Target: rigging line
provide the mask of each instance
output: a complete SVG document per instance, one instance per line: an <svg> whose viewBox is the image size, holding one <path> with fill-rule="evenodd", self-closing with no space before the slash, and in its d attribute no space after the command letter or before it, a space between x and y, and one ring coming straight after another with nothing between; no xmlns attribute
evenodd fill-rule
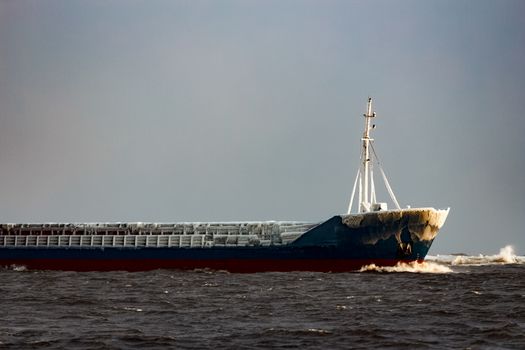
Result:
<svg viewBox="0 0 525 350"><path fill-rule="evenodd" d="M353 203L354 196L356 191L355 186L356 188L356 184L358 181L359 187L357 210L356 212L359 213L361 208L362 194L362 173L361 175L362 160L364 156L364 150L361 150L360 155L360 160L355 182L354 187L352 191L351 202L350 200L348 212L350 214Z"/></svg>
<svg viewBox="0 0 525 350"><path fill-rule="evenodd" d="M388 192L392 200L398 209L402 209L401 208L389 183L378 156L377 155L373 146L373 143L370 143L371 148L378 165L380 170Z"/></svg>
<svg viewBox="0 0 525 350"><path fill-rule="evenodd" d="M374 167L370 166L370 175L371 193L371 203L375 203L377 202L376 199L375 185L373 172L373 168Z"/></svg>
<svg viewBox="0 0 525 350"><path fill-rule="evenodd" d="M357 212L361 212L362 200L362 177L360 174L359 179L359 201L358 208Z"/></svg>
<svg viewBox="0 0 525 350"><path fill-rule="evenodd" d="M350 214L351 212L352 207L355 193L357 184L359 178L360 172L360 168L358 168L358 169L355 180L353 186L352 193L349 205L347 214Z"/></svg>

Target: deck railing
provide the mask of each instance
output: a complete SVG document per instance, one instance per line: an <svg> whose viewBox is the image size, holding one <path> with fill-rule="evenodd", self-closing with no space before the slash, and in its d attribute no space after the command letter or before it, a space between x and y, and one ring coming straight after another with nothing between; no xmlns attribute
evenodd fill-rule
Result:
<svg viewBox="0 0 525 350"><path fill-rule="evenodd" d="M225 246L263 246L288 244L316 225L307 223L293 222L252 222L248 223L183 223L173 224L137 223L53 224L0 224L0 247L159 247L173 247L186 248Z"/></svg>

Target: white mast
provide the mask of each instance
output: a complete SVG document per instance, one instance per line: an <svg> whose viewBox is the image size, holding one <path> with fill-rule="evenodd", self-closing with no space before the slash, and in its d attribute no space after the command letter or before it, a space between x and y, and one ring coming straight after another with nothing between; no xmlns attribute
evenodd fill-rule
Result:
<svg viewBox="0 0 525 350"><path fill-rule="evenodd" d="M363 116L365 117L365 129L362 138L362 143L361 162L354 183L351 197L348 209L348 214L350 214L353 206L354 195L358 185L358 199L357 212L362 213L381 210L386 210L387 206L386 203L378 203L376 196L376 189L373 176L373 163L372 158L376 161L384 181L386 188L391 199L397 209L401 209L390 185L375 151L373 144L374 139L370 138L370 131L376 127L371 123L372 119L376 117L376 113L372 111L372 98L369 97L366 112Z"/></svg>
<svg viewBox="0 0 525 350"><path fill-rule="evenodd" d="M371 119L375 117L375 113L372 110L372 98L369 97L366 112L363 116L365 117L365 128L362 139L363 144L361 174L361 178L363 178L364 186L359 190L363 192L358 196L363 200L360 203L360 212L367 212L371 210L371 201L373 201L375 196L375 189L374 187L371 169L372 163L370 157L370 149L369 151L370 142L374 140L370 138L371 123ZM372 191L370 194L369 190L369 182L370 182Z"/></svg>

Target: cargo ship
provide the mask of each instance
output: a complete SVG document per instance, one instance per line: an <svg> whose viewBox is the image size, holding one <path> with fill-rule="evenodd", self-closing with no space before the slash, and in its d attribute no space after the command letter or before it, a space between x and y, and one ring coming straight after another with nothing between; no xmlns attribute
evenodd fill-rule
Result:
<svg viewBox="0 0 525 350"><path fill-rule="evenodd" d="M235 272L290 271L311 271L334 272L352 271L370 264L389 266L402 262L423 261L433 241L446 220L449 209L419 208L401 208L389 183L377 156L370 133L376 127L372 122L377 115L372 110L372 99L369 98L365 115L365 126L361 141L361 156L347 212L319 222L274 221L252 222L110 223L84 223L0 224L0 266L45 270L96 271L122 270L140 271L164 268L169 269L208 269ZM388 209L387 202L377 202L373 173L378 168L395 209Z"/></svg>

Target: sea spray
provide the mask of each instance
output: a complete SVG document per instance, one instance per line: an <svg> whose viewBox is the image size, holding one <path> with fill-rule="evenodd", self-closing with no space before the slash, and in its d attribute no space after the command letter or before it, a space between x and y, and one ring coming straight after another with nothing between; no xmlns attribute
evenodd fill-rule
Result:
<svg viewBox="0 0 525 350"><path fill-rule="evenodd" d="M428 261L455 266L471 266L494 265L517 264L525 264L525 256L517 256L512 245L508 245L500 249L499 254L489 255L485 255L481 254L472 256L466 255L445 255L427 256L426 261Z"/></svg>
<svg viewBox="0 0 525 350"><path fill-rule="evenodd" d="M503 248L501 248L499 253L494 255L484 255L480 254L479 256L459 256L454 259L451 263L453 265L479 265L502 264L514 264L523 262L523 259L515 255L513 247L510 245L508 245Z"/></svg>
<svg viewBox="0 0 525 350"><path fill-rule="evenodd" d="M514 250L513 246L509 245L508 245L503 248L500 249L499 256L504 263L518 263L518 258L515 253Z"/></svg>
<svg viewBox="0 0 525 350"><path fill-rule="evenodd" d="M23 271L27 271L27 267L23 265L18 265L12 264L14 265L10 265L9 268L11 270L20 272Z"/></svg>
<svg viewBox="0 0 525 350"><path fill-rule="evenodd" d="M378 266L374 264L367 265L362 267L358 272L388 272L386 273L395 272L423 273L449 273L453 272L451 268L447 266L438 263L432 262L418 262L414 261L408 263L400 262L393 266Z"/></svg>

